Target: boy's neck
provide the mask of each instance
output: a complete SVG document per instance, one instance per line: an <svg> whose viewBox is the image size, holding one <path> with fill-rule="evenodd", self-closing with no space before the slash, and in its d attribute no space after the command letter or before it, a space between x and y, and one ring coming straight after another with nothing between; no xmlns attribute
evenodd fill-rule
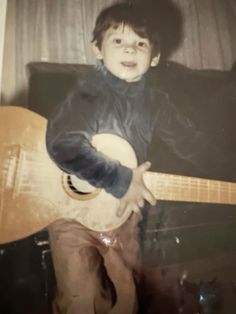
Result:
<svg viewBox="0 0 236 314"><path fill-rule="evenodd" d="M138 93L144 90L142 89L144 88L146 79L144 74L141 79L139 81L133 82L129 82L125 81L114 75L106 68L102 62L98 62L100 63L96 65L96 69L101 73L102 73L106 81L115 88L116 88L120 89L124 91L127 89L137 91L134 93Z"/></svg>

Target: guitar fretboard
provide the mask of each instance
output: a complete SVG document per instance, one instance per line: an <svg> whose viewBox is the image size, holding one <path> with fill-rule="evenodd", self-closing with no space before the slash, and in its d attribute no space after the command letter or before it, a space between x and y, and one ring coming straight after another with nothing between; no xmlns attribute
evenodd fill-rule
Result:
<svg viewBox="0 0 236 314"><path fill-rule="evenodd" d="M144 180L146 185L152 192L157 200L181 201L194 202L208 203L231 204L236 204L236 183L227 182L215 180L211 180L199 178L176 175L160 173L148 172L144 176Z"/></svg>

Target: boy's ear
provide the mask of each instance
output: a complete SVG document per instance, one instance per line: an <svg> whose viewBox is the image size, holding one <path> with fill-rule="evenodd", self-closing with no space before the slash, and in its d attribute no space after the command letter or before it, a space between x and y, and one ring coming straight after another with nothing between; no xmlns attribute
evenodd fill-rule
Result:
<svg viewBox="0 0 236 314"><path fill-rule="evenodd" d="M102 60L103 59L102 54L96 43L97 42L92 42L92 48L95 56L98 60Z"/></svg>
<svg viewBox="0 0 236 314"><path fill-rule="evenodd" d="M157 53L159 54L154 57L153 58L150 65L152 67L154 67L158 65L160 58L160 53Z"/></svg>

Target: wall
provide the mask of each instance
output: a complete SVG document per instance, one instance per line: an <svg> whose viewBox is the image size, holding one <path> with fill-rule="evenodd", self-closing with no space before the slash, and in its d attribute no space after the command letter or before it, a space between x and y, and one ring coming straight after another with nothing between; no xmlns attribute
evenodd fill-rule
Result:
<svg viewBox="0 0 236 314"><path fill-rule="evenodd" d="M1 94L2 88L1 90L2 82L2 77L3 59L3 52L5 29L6 12L7 4L7 0L1 0L0 3L0 96Z"/></svg>

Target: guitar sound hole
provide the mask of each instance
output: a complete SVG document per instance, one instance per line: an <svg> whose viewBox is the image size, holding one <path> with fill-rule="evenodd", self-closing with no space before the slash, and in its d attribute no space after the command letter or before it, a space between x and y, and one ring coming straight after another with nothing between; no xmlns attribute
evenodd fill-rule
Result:
<svg viewBox="0 0 236 314"><path fill-rule="evenodd" d="M69 174L67 177L67 183L70 189L75 193L79 195L89 195L90 193L79 191L73 184L72 179L71 181L71 177Z"/></svg>

